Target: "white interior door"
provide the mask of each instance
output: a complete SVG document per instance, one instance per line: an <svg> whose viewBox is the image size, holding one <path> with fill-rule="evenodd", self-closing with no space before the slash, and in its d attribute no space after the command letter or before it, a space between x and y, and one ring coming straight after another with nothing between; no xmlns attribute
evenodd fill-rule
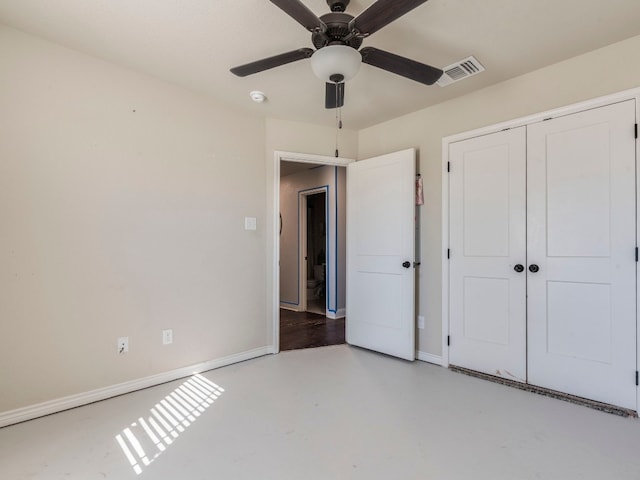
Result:
<svg viewBox="0 0 640 480"><path fill-rule="evenodd" d="M449 176L450 206L450 338L449 359L451 364L522 382L526 382L526 274L524 270L526 263L526 156L526 127L522 127L454 143L449 146L450 171Z"/></svg>
<svg viewBox="0 0 640 480"><path fill-rule="evenodd" d="M636 368L635 191L635 101L620 103L538 123L528 126L528 355L530 383L632 409L636 408L635 372Z"/></svg>
<svg viewBox="0 0 640 480"><path fill-rule="evenodd" d="M347 170L347 292L346 338L349 344L362 347L409 360L415 360L415 326L414 313L415 277L413 265L414 256L415 172L415 151L410 149L349 164Z"/></svg>

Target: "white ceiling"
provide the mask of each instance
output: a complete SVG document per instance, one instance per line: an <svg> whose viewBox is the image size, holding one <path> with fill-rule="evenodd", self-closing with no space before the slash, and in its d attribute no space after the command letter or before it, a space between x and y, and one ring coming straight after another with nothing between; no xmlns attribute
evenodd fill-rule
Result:
<svg viewBox="0 0 640 480"><path fill-rule="evenodd" d="M308 59L244 78L235 77L229 71L230 67L301 47L311 47L310 33L268 0L0 0L0 22L75 49L169 81L233 106L252 110L266 116L329 125L335 122L335 112L324 108L324 84L313 76ZM373 46L441 68L473 54L488 71L448 87L426 86L366 65L347 86L343 117L345 128L360 129L428 106L618 41L640 34L640 0L430 0L365 40L363 46ZM325 0L303 0L317 16L329 12ZM371 4L374 0L352 0L347 12L355 16ZM252 104L247 93L252 89L265 91L269 100L262 104Z"/></svg>

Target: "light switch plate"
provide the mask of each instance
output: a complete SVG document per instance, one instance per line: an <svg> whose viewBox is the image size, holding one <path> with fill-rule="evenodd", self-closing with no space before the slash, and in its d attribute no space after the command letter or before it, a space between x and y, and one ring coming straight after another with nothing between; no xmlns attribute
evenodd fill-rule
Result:
<svg viewBox="0 0 640 480"><path fill-rule="evenodd" d="M257 221L256 217L245 217L245 230L256 230L257 228Z"/></svg>

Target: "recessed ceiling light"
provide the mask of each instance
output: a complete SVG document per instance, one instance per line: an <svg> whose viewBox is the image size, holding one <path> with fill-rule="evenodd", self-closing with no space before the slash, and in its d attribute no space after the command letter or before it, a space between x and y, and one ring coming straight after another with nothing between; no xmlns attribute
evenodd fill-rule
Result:
<svg viewBox="0 0 640 480"><path fill-rule="evenodd" d="M264 93L260 91L251 91L249 95L252 100L257 103L261 103L265 101L267 97L266 97L265 93Z"/></svg>

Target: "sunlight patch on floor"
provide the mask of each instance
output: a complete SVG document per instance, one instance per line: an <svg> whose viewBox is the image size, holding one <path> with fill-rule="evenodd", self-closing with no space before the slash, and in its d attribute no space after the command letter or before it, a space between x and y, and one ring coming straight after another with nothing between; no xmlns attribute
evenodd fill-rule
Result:
<svg viewBox="0 0 640 480"><path fill-rule="evenodd" d="M114 437L134 471L138 475L155 460L203 413L222 395L224 389L201 375L195 374L150 409L150 414L146 419L141 417Z"/></svg>

